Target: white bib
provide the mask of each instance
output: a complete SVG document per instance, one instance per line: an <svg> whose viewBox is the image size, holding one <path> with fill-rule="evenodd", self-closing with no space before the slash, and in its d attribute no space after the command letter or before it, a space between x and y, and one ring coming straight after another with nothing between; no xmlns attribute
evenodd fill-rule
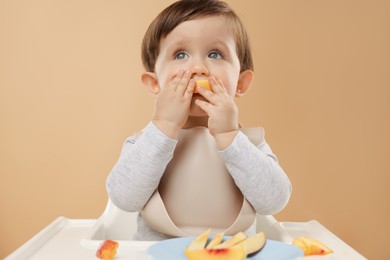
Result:
<svg viewBox="0 0 390 260"><path fill-rule="evenodd" d="M168 165L161 180L158 188L151 197L141 212L144 220L150 227L162 233L174 236L192 236L196 235L211 227L211 235L224 231L226 235L232 235L238 232L247 230L253 223L256 217L254 209L244 197L226 168L223 160L218 156L215 140L210 134L208 129L204 127L196 127L189 129L183 129L179 132L177 145L172 159ZM263 128L240 129L250 140L254 145L258 145L263 139Z"/></svg>

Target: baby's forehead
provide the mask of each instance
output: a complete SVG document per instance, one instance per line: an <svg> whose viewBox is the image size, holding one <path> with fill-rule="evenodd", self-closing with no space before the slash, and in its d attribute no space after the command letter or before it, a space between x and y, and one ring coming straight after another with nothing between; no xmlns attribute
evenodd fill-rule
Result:
<svg viewBox="0 0 390 260"><path fill-rule="evenodd" d="M229 23L228 23L226 18L222 16L215 16L203 16L188 20L182 22L176 26L160 39L167 38L175 38L179 41L185 42L186 41L190 41L197 38L216 41L223 42L228 38L232 38L236 39L236 32L233 26Z"/></svg>
<svg viewBox="0 0 390 260"><path fill-rule="evenodd" d="M216 23L221 24L225 27L228 28L232 28L233 24L228 17L218 14L213 14L209 15L201 15L182 20L183 21L177 21L176 25L169 31L171 31L175 30L175 29L183 24L190 23L202 22L207 24L210 26L214 25Z"/></svg>
<svg viewBox="0 0 390 260"><path fill-rule="evenodd" d="M165 37L160 39L159 44L159 49L164 48L174 49L183 46L189 46L202 48L203 47L209 47L235 49L236 43L236 38L233 30L227 26L224 20L219 17L208 17L210 18L199 19L195 19L183 22L176 27Z"/></svg>

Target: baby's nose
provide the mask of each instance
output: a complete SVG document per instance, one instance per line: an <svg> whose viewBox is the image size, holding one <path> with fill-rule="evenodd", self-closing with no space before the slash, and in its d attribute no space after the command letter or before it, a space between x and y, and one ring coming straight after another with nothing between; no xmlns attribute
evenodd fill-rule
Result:
<svg viewBox="0 0 390 260"><path fill-rule="evenodd" d="M193 75L196 75L209 76L209 70L206 63L201 59L193 59L190 66L190 70Z"/></svg>

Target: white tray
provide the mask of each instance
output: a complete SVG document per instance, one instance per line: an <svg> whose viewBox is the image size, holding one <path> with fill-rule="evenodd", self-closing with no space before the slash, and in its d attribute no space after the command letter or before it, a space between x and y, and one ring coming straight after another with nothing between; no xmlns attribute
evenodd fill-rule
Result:
<svg viewBox="0 0 390 260"><path fill-rule="evenodd" d="M96 259L95 254L100 241L93 241L87 246L79 244L82 241L87 242L86 237L96 227L97 221L88 219L68 219L64 217L59 217L44 229L7 257L6 260L19 260L28 259L37 260L56 259L60 260L65 259ZM326 256L318 256L304 257L304 259L321 259L325 260L334 259L358 260L362 259L366 259L347 244L341 240L316 221L312 220L307 222L282 222L278 223L281 229L292 237L303 235L311 236L325 243L335 251L334 253ZM128 259L145 260L149 259L146 249L155 242L135 241L121 240L116 259Z"/></svg>
<svg viewBox="0 0 390 260"><path fill-rule="evenodd" d="M300 236L309 236L315 238L329 246L335 252L326 256L319 256L304 257L310 259L342 259L355 260L366 259L351 247L336 236L315 220L304 222L279 222L272 216L263 216L257 215L257 231L263 231L268 239L291 243L293 238ZM136 223L137 213L125 212L118 208L108 200L106 209L97 221L81 241L82 246L86 248L96 250L101 243L107 239L117 240L119 244L118 253L118 257L126 257L132 251L137 250L141 251L147 248L152 242L133 241L132 238L136 230Z"/></svg>
<svg viewBox="0 0 390 260"><path fill-rule="evenodd" d="M136 231L136 223L137 213L133 213L122 211L109 201L105 210L98 220L82 219L68 219L64 217L59 217L53 222L18 249L6 258L6 260L35 259L43 260L48 259L96 259L95 254L98 248L103 241L109 239L118 241L119 245L117 252L116 259L129 259L144 260L149 259L145 249L157 241L133 241L132 238ZM314 257L303 257L309 259L340 259L355 260L366 259L357 252L351 247L328 230L315 220L304 222L279 222L272 216L263 216L257 215L257 231L263 231L268 239L290 243L294 237L301 236L309 236L315 238L329 246L335 252L326 256Z"/></svg>

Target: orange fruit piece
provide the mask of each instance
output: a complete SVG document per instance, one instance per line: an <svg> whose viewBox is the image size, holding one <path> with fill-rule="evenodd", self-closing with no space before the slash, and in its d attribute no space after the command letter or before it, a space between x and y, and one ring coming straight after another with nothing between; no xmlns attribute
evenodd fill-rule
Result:
<svg viewBox="0 0 390 260"><path fill-rule="evenodd" d="M199 86L203 88L204 89L208 89L206 90L212 91L212 88L209 82L209 80L197 80L196 83L196 85L194 89L194 93L198 93L197 87Z"/></svg>
<svg viewBox="0 0 390 260"><path fill-rule="evenodd" d="M105 240L100 246L96 253L96 256L100 259L109 260L113 260L116 254L117 249L119 245L118 242L111 240Z"/></svg>

